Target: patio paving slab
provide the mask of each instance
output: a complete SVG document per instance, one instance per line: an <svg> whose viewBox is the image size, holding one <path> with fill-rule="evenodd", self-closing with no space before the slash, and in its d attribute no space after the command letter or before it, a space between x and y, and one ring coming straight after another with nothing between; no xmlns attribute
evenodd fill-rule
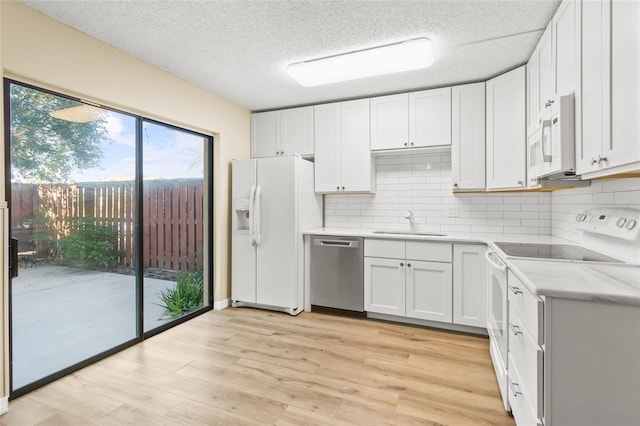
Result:
<svg viewBox="0 0 640 426"><path fill-rule="evenodd" d="M36 268L21 269L18 277L12 280L12 322L13 388L16 389L136 337L135 276L79 269L62 266L43 265ZM173 287L174 282L150 278L144 278L144 329L148 331L169 321L161 318L164 311L157 296L162 289Z"/></svg>

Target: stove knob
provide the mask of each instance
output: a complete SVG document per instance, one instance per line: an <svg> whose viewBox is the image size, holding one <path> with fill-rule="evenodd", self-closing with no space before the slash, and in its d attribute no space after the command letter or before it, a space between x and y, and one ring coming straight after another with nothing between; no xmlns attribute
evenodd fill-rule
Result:
<svg viewBox="0 0 640 426"><path fill-rule="evenodd" d="M635 227L637 223L636 219L629 219L631 220L627 221L625 228L629 230L631 230Z"/></svg>
<svg viewBox="0 0 640 426"><path fill-rule="evenodd" d="M622 217L616 221L616 225L618 228L622 228L625 224L627 222L626 218Z"/></svg>

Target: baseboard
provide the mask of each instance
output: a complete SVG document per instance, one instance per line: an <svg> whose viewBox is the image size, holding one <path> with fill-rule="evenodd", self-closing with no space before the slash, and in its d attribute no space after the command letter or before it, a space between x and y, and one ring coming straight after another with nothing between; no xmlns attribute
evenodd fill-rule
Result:
<svg viewBox="0 0 640 426"><path fill-rule="evenodd" d="M222 310L230 306L230 299L228 298L220 301L215 301L214 304L213 309L216 310Z"/></svg>
<svg viewBox="0 0 640 426"><path fill-rule="evenodd" d="M9 411L8 397L3 397L1 398L0 399L0 415L4 414L5 413Z"/></svg>

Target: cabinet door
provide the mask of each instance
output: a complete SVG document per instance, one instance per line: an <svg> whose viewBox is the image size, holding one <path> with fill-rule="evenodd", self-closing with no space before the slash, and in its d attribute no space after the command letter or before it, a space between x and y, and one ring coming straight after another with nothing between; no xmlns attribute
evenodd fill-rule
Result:
<svg viewBox="0 0 640 426"><path fill-rule="evenodd" d="M640 1L613 1L611 7L611 141L609 146L604 145L603 154L606 159L605 167L613 167L640 161Z"/></svg>
<svg viewBox="0 0 640 426"><path fill-rule="evenodd" d="M450 263L415 261L407 261L406 286L406 317L451 323L452 319L452 267Z"/></svg>
<svg viewBox="0 0 640 426"><path fill-rule="evenodd" d="M451 153L453 184L453 189L485 189L485 82L452 87L452 144Z"/></svg>
<svg viewBox="0 0 640 426"><path fill-rule="evenodd" d="M409 146L421 147L447 145L451 145L451 87L436 89L417 92L413 92L409 94Z"/></svg>
<svg viewBox="0 0 640 426"><path fill-rule="evenodd" d="M487 267L485 256L486 247L482 245L455 244L453 251L453 323L486 328L487 320Z"/></svg>
<svg viewBox="0 0 640 426"><path fill-rule="evenodd" d="M523 66L490 80L486 82L487 150L487 189L498 189L524 188L526 180L526 171L525 150L526 146L525 113L525 67Z"/></svg>
<svg viewBox="0 0 640 426"><path fill-rule="evenodd" d="M404 260L396 259L374 258L365 257L364 262L364 281L365 311L402 316L405 316L405 271Z"/></svg>
<svg viewBox="0 0 640 426"><path fill-rule="evenodd" d="M280 120L280 111L272 111L268 112L251 114L251 125L250 146L252 158L269 157L276 156L279 149L278 145Z"/></svg>
<svg viewBox="0 0 640 426"><path fill-rule="evenodd" d="M349 192L371 192L374 184L372 158L370 148L369 99L341 102L341 160L340 164L341 190Z"/></svg>
<svg viewBox="0 0 640 426"><path fill-rule="evenodd" d="M538 52L535 50L526 66L527 76L526 82L527 86L527 134L528 136L537 130L541 120L539 115L540 107L539 103L540 99L539 90L539 73Z"/></svg>
<svg viewBox="0 0 640 426"><path fill-rule="evenodd" d="M580 20L580 1L566 0L561 3L552 20L554 55L553 56L555 67L555 94L560 95L566 95L572 92L577 92L580 87L580 31L581 27Z"/></svg>
<svg viewBox="0 0 640 426"><path fill-rule="evenodd" d="M536 50L538 52L539 74L539 108L541 114L550 115L549 113L545 114L546 110L550 107L549 101L553 100L555 93L553 53L553 39L552 26L549 25L539 41Z"/></svg>
<svg viewBox="0 0 640 426"><path fill-rule="evenodd" d="M610 114L611 108L610 64L611 42L611 4L610 0L592 1L582 2L582 52L582 136L581 140L576 140L576 173L581 174L598 170L605 165L597 162L598 157L602 155L602 146L610 146L611 126Z"/></svg>
<svg viewBox="0 0 640 426"><path fill-rule="evenodd" d="M401 94L372 98L370 99L371 117L371 150L378 150L400 148L408 146L409 139L408 134L408 108L409 110L408 98L409 94Z"/></svg>
<svg viewBox="0 0 640 426"><path fill-rule="evenodd" d="M282 154L287 155L298 154L302 156L312 156L314 153L314 128L313 124L314 120L313 106L282 110L281 113L280 150Z"/></svg>
<svg viewBox="0 0 640 426"><path fill-rule="evenodd" d="M340 165L341 161L340 152L340 118L340 103L333 103L331 104L318 105L314 107L314 114L315 128L314 132L315 146L315 191L321 193L334 192L339 190L340 184Z"/></svg>

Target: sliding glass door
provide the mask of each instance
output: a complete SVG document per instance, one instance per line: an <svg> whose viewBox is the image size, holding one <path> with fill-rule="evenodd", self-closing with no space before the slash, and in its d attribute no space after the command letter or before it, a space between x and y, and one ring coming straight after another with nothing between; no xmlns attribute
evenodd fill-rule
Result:
<svg viewBox="0 0 640 426"><path fill-rule="evenodd" d="M147 332L153 334L194 313L209 308L211 301L209 250L211 175L211 138L139 117L91 105L33 87L5 81L7 121L7 191L9 200L11 249L14 261L10 271L11 389L14 396L30 390L121 348L141 340Z"/></svg>
<svg viewBox="0 0 640 426"><path fill-rule="evenodd" d="M171 322L208 305L208 290L204 284L209 278L204 274L208 269L208 257L205 249L206 231L205 227L207 182L206 177L206 150L209 140L200 135L151 121L145 120L143 124L142 149L143 169L143 244L144 292L145 308L144 331L148 332L166 323Z"/></svg>

